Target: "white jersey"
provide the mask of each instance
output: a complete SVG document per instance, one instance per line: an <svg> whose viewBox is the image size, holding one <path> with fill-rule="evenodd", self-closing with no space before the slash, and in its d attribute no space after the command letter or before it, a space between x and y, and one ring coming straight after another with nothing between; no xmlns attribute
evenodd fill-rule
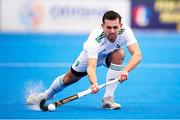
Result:
<svg viewBox="0 0 180 120"><path fill-rule="evenodd" d="M120 29L119 34L115 41L115 42L111 43L113 42L108 41L106 36L104 32L103 31L102 27L100 26L94 29L89 36L87 40L84 44L83 49L81 53L75 62L72 66L73 69L78 72L86 72L87 66L87 59L90 58L97 58L97 64L98 66L102 65L107 55L114 51L115 50L120 49L124 44L128 46L134 43L137 43L137 41L132 31L128 26L124 25L122 25L124 26Z"/></svg>

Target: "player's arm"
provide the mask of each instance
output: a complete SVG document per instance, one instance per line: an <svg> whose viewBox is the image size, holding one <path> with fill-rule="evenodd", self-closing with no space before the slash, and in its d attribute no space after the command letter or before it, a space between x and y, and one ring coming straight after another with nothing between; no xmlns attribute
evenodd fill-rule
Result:
<svg viewBox="0 0 180 120"><path fill-rule="evenodd" d="M94 93L98 92L98 88L97 77L96 72L97 62L97 58L88 58L87 75L88 73L89 80L91 84L91 87L90 88L92 89L92 93Z"/></svg>
<svg viewBox="0 0 180 120"><path fill-rule="evenodd" d="M126 80L128 76L128 72L129 72L133 69L138 65L142 58L141 52L139 47L137 43L135 43L130 45L129 44L128 49L132 56L130 60L127 65L126 65L122 71L120 78L121 82L122 81Z"/></svg>
<svg viewBox="0 0 180 120"><path fill-rule="evenodd" d="M128 64L126 65L128 66L125 66L124 70L128 72L129 72L133 69L138 65L142 58L141 52L139 47L137 43L135 43L130 45L129 44L128 49L132 56Z"/></svg>

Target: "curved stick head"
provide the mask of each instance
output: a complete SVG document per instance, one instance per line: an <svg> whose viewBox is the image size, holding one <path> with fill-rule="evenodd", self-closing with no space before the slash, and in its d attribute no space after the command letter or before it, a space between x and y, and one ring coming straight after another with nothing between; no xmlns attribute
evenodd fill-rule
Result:
<svg viewBox="0 0 180 120"><path fill-rule="evenodd" d="M40 101L39 106L42 111L48 111L48 107L46 106L45 105L46 100L44 99Z"/></svg>

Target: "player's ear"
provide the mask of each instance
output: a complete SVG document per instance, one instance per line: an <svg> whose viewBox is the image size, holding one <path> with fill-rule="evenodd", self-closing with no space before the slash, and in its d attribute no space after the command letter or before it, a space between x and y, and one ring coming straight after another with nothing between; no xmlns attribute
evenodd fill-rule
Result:
<svg viewBox="0 0 180 120"><path fill-rule="evenodd" d="M120 28L121 28L123 24L121 22L120 24Z"/></svg>
<svg viewBox="0 0 180 120"><path fill-rule="evenodd" d="M101 26L104 27L104 24L102 22Z"/></svg>

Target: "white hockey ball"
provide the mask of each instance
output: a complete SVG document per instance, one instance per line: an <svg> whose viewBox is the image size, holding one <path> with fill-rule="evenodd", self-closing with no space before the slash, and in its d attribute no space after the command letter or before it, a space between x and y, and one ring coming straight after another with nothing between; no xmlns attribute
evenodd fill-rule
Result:
<svg viewBox="0 0 180 120"><path fill-rule="evenodd" d="M48 106L48 110L52 112L55 111L56 108L54 104L49 104Z"/></svg>

